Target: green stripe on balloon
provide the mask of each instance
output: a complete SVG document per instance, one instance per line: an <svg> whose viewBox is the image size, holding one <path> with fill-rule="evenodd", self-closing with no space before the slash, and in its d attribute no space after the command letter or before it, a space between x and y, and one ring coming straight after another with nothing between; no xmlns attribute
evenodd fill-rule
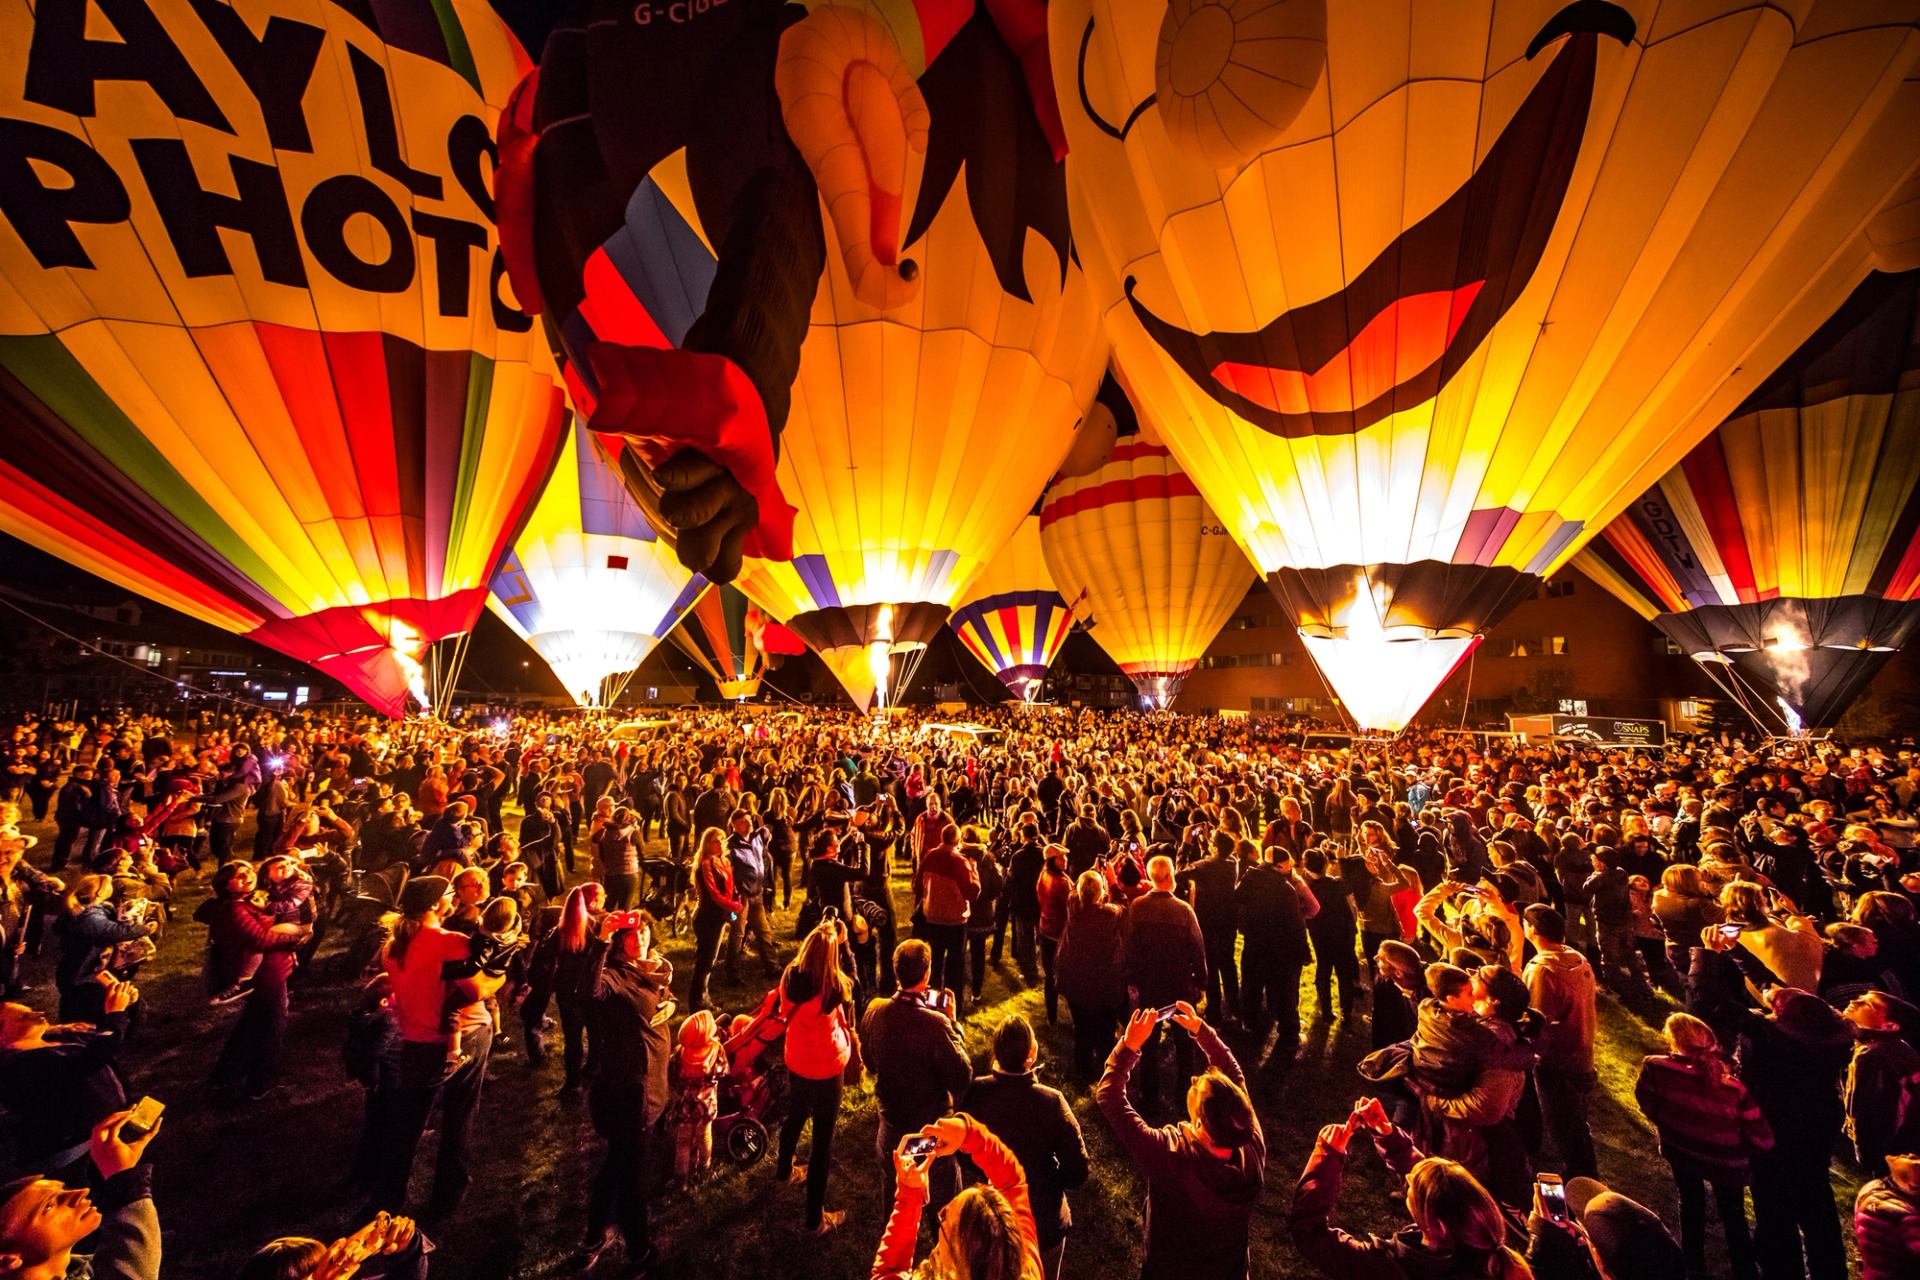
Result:
<svg viewBox="0 0 1920 1280"><path fill-rule="evenodd" d="M468 42L451 0L432 0L432 7L445 39L449 65L471 85L477 93L484 95L477 67ZM531 54L538 55L539 50L531 50Z"/></svg>
<svg viewBox="0 0 1920 1280"><path fill-rule="evenodd" d="M290 605L300 603L300 595L269 568L110 398L55 334L0 336L0 362L54 414L71 427L96 454L108 461L153 502L252 582L264 598Z"/></svg>
<svg viewBox="0 0 1920 1280"><path fill-rule="evenodd" d="M486 441L485 428L491 406L491 387L494 371L494 361L473 352L469 360L467 396L461 444L461 459L456 475L453 515L442 572L450 574L455 566L454 549L464 545L464 530Z"/></svg>

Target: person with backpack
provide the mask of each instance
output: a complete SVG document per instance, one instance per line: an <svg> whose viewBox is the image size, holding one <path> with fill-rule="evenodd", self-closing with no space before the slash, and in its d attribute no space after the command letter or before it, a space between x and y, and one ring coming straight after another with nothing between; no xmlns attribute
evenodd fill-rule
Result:
<svg viewBox="0 0 1920 1280"><path fill-rule="evenodd" d="M1750 1160L1774 1146L1772 1129L1722 1053L1717 1037L1707 1023L1687 1013L1669 1015L1663 1029L1669 1052L1644 1058L1634 1092L1642 1113L1656 1130L1661 1153L1671 1168L1680 1201L1681 1245L1690 1269L1699 1274L1705 1271L1705 1216L1709 1190L1723 1225L1730 1265L1737 1280L1754 1280L1758 1272L1746 1210L1746 1188L1751 1179Z"/></svg>

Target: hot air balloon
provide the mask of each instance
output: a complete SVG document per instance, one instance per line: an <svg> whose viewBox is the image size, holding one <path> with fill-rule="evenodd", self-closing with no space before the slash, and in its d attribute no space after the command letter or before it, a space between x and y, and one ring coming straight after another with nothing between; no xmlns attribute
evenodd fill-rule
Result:
<svg viewBox="0 0 1920 1280"><path fill-rule="evenodd" d="M1025 517L1069 447L1105 364L1105 340L1086 280L1069 253L1064 171L1054 139L1042 6L1033 0L918 6L903 0L715 6L696 23L635 25L631 5L586 6L593 28L557 28L502 137L503 223L516 287L549 317L591 425L621 435L629 480L675 538L684 563L716 581L731 581L815 648L863 707L893 676L889 655L922 652L962 591Z"/></svg>
<svg viewBox="0 0 1920 1280"><path fill-rule="evenodd" d="M518 44L484 4L461 0L406 0L371 6L316 0L260 0L244 9L179 0L99 5L8 0L0 60L0 528L125 587L309 662L390 715L424 692L417 655L424 644L471 628L509 535L549 474L564 422L564 398L550 352L503 287L487 180L497 111L528 66Z"/></svg>
<svg viewBox="0 0 1920 1280"><path fill-rule="evenodd" d="M1676 645L1703 663L1760 721L1793 729L1830 726L1888 657L1920 629L1920 315L1920 272L1871 275L1839 311L1721 425L1575 558L1575 565L1655 623Z"/></svg>
<svg viewBox="0 0 1920 1280"><path fill-rule="evenodd" d="M762 674L772 658L804 651L804 644L778 623L772 622L735 587L724 585L712 587L695 603L671 638L714 681L722 698L739 700L754 697L759 691Z"/></svg>
<svg viewBox="0 0 1920 1280"><path fill-rule="evenodd" d="M1038 522L1045 563L1061 596L1105 651L1133 681L1147 706L1165 707L1256 580L1253 569L1167 448L1142 430L1129 432L1133 415L1119 386L1109 377L1099 394L1122 424L1122 433L1104 464L1084 476L1060 478L1046 493Z"/></svg>
<svg viewBox="0 0 1920 1280"><path fill-rule="evenodd" d="M1051 54L1067 138L1076 247L1103 297L1117 365L1173 452L1291 614L1327 678L1364 727L1398 729L1487 628L1740 402L1865 276L1874 246L1911 242L1897 216L1870 240L1867 224L1920 158L1915 8L1820 0L1789 8L1730 0L1686 7L1584 0L1470 0L1438 7L1409 0L1168 0L1056 0L1049 8Z"/></svg>
<svg viewBox="0 0 1920 1280"><path fill-rule="evenodd" d="M488 607L536 651L580 705L612 705L632 673L691 608L708 584L682 567L672 549L660 539L633 500L598 439L580 423L572 428L554 473L492 581Z"/></svg>
<svg viewBox="0 0 1920 1280"><path fill-rule="evenodd" d="M1049 666L1072 629L1073 617L1064 599L1055 588L1042 551L1038 512L1023 521L1008 544L995 556L961 598L949 621L963 643L1016 697L1030 702L1039 691Z"/></svg>

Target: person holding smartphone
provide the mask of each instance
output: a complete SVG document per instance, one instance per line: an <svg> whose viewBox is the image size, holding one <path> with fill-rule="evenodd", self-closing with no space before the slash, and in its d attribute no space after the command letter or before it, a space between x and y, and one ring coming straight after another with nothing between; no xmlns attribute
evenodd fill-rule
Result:
<svg viewBox="0 0 1920 1280"><path fill-rule="evenodd" d="M1150 1127L1135 1111L1127 1095L1128 1082L1149 1038L1163 1019L1161 1009L1145 1008L1135 1011L1096 1088L1096 1102L1147 1185L1143 1276L1181 1276L1191 1280L1238 1280L1248 1274L1251 1217L1264 1185L1267 1144L1247 1093L1241 1068L1229 1049L1186 999L1174 1002L1165 1018L1198 1045L1209 1065L1186 1090L1186 1119L1167 1127Z"/></svg>
<svg viewBox="0 0 1920 1280"><path fill-rule="evenodd" d="M151 1192L151 1167L145 1163L145 1152L162 1127L159 1123L139 1137L121 1130L131 1111L117 1111L102 1118L92 1129L87 1150L101 1181L72 1187L49 1177L26 1177L0 1187L0 1276L63 1277L73 1273L75 1248L90 1236L95 1238L93 1255L79 1263L80 1273L101 1280L158 1280L161 1273L162 1236Z"/></svg>
<svg viewBox="0 0 1920 1280"><path fill-rule="evenodd" d="M899 988L890 996L872 1000L860 1021L860 1038L864 1059L873 1072L880 1115L876 1143L884 1181L890 1181L894 1169L893 1152L901 1138L947 1115L959 1102L971 1080L971 1069L961 1032L955 1021L952 992L930 989L932 952L925 940L909 939L896 946L892 964ZM928 1175L935 1209L946 1202L958 1188L957 1171L947 1161Z"/></svg>

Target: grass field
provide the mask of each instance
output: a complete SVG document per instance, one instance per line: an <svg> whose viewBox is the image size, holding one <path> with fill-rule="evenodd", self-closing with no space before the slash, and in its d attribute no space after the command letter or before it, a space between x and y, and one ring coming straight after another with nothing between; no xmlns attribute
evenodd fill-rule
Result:
<svg viewBox="0 0 1920 1280"><path fill-rule="evenodd" d="M208 1009L198 971L204 932L190 917L204 890L186 886L158 958L140 976L146 1022L125 1061L130 1088L168 1103L166 1126L152 1149L169 1278L228 1277L258 1244L284 1233L332 1238L357 1226L345 1178L362 1114L362 1093L344 1074L340 1052L352 989L315 980L296 985L283 1086L265 1102L223 1107L206 1088L207 1075L240 1005ZM567 1259L583 1233L587 1186L600 1149L581 1103L560 1100L557 1056L538 1072L517 1054L494 1058L476 1131L479 1173L460 1213L439 1235L434 1275L481 1279L570 1275ZM802 1189L773 1183L771 1156L745 1172L720 1164L710 1183L657 1201L654 1222L660 1257L652 1274L677 1280L852 1277L866 1274L885 1215L874 1146L876 1115L870 1084L850 1093L837 1130L829 1206L850 1210L846 1226L820 1240L800 1229ZM1353 1067L1367 1049L1366 1024L1312 1023L1310 1043L1292 1066L1244 1063L1269 1143L1270 1165L1254 1228L1255 1276L1308 1274L1284 1233L1293 1185L1320 1126L1342 1118L1362 1087ZM1086 1092L1067 1082L1071 1029L1045 1027L1039 992L1022 991L1016 976L989 973L985 1003L967 1023L968 1044L981 1064L991 1027L1008 1011L1024 1011L1043 1034L1043 1077L1074 1099L1093 1159L1094 1178L1071 1199L1076 1229L1066 1249L1067 1277L1122 1277L1138 1271L1142 1192ZM1603 1000L1601 1079L1593 1120L1603 1176L1676 1222L1671 1181L1631 1097L1640 1058L1657 1040L1647 1021ZM1350 1230L1390 1230L1396 1222L1379 1162L1365 1153L1355 1160L1338 1219ZM715 977L715 999L737 1011L764 994L764 983L734 987ZM667 941L682 994L692 962L690 939ZM415 1194L423 1194L435 1142L430 1133L416 1168ZM1849 1209L1858 1183L1836 1172L1835 1193ZM778 937L791 954L791 913L780 912ZM43 866L52 831L28 825L43 841L33 855ZM43 970L31 999L51 1001ZM1303 1020L1314 1018L1311 984L1303 995ZM325 978L332 941L310 978Z"/></svg>

